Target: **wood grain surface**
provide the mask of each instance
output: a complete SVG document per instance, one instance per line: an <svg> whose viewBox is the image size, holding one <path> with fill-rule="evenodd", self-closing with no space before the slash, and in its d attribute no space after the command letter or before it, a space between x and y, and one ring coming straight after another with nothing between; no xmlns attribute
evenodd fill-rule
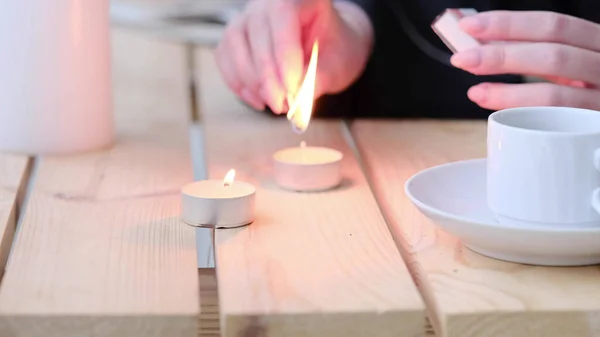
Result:
<svg viewBox="0 0 600 337"><path fill-rule="evenodd" d="M186 74L184 51L181 45L161 43L135 35L116 31L113 35L114 96L118 135L116 144L110 149L71 156L41 158L24 217L0 291L0 336L19 336L71 337L78 336L196 336L199 328L200 299L194 229L180 222L180 187L193 179L189 149Z"/></svg>
<svg viewBox="0 0 600 337"><path fill-rule="evenodd" d="M404 183L410 176L423 169L448 162L485 156L486 127L484 122L398 121L356 121L352 127L352 132L364 160L381 207L396 239L399 243L428 306L438 336L459 337L562 337L567 336L600 337L600 266L577 268L556 268L529 266L504 262L484 257L463 247L459 241L434 225L414 207L404 193Z"/></svg>
<svg viewBox="0 0 600 337"><path fill-rule="evenodd" d="M293 133L287 121L252 112L240 104L224 86L215 68L210 50L205 50L200 56L204 73L201 85L204 89L201 119L205 128L207 159L210 177L220 180L231 167L237 170L236 179L252 182L257 188L256 221L248 227L216 231L216 258L223 336L329 336L413 336L422 334L425 323L424 306L408 271L385 224L358 164L344 137L342 124L338 121L315 121L303 137ZM299 193L284 191L275 185L272 178L271 156L276 150L288 146L297 146L303 139L309 144L333 147L344 153L343 170L345 181L339 189L318 193Z"/></svg>

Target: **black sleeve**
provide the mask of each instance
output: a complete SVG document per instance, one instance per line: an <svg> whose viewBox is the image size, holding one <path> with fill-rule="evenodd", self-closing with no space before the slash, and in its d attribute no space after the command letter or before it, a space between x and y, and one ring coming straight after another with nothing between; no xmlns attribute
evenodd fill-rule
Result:
<svg viewBox="0 0 600 337"><path fill-rule="evenodd" d="M600 1L596 0L578 0L574 1L572 0L571 4L571 15L587 20L600 24Z"/></svg>
<svg viewBox="0 0 600 337"><path fill-rule="evenodd" d="M501 5L500 8L491 8L494 9L519 10L528 10L549 11L566 14L577 17L600 24L600 1L596 0L500 0Z"/></svg>
<svg viewBox="0 0 600 337"><path fill-rule="evenodd" d="M353 118L359 116L359 111L364 111L361 102L365 91L364 84L365 73L370 73L368 70L372 61L371 57L367 65L367 70L358 78L356 82L352 84L345 90L337 94L327 95L323 96L315 102L313 114L314 118ZM369 18L374 27L378 21L376 18L376 2L380 0L333 0L341 2L344 1L356 4L364 10ZM377 30L374 37L377 41Z"/></svg>
<svg viewBox="0 0 600 337"><path fill-rule="evenodd" d="M345 1L356 4L362 8L367 14L371 20L372 21L373 21L375 8L375 4L373 3L377 0L337 0L340 1Z"/></svg>

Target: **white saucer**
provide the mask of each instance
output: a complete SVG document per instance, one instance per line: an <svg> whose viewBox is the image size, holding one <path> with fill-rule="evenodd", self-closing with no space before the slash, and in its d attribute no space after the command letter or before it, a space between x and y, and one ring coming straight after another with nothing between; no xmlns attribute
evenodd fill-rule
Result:
<svg viewBox="0 0 600 337"><path fill-rule="evenodd" d="M496 221L494 214L487 208L486 197L486 159L477 159L451 163L423 170L412 177L405 183L405 193L422 213L448 232L459 238L466 247L480 254L493 258L506 261L527 264L553 266L580 266L600 263L600 228L580 227L576 228L549 226L526 226L518 227L502 225Z"/></svg>

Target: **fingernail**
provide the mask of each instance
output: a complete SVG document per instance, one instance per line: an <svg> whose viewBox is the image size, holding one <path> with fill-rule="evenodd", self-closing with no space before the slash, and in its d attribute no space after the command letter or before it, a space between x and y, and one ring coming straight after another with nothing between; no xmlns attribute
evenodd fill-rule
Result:
<svg viewBox="0 0 600 337"><path fill-rule="evenodd" d="M479 66L481 62L481 54L479 50L475 49L464 51L453 55L450 60L452 65L459 68L471 68Z"/></svg>
<svg viewBox="0 0 600 337"><path fill-rule="evenodd" d="M287 101L284 100L282 109L282 113L285 112L287 112L289 110L289 106Z"/></svg>
<svg viewBox="0 0 600 337"><path fill-rule="evenodd" d="M480 17L463 17L459 22L459 26L464 30L471 33L477 33L481 32L486 29L487 25L487 24L486 20Z"/></svg>
<svg viewBox="0 0 600 337"><path fill-rule="evenodd" d="M246 88L245 88L241 90L240 94L245 101L249 104L255 109L258 110L264 110L265 107L261 100L252 93Z"/></svg>
<svg viewBox="0 0 600 337"><path fill-rule="evenodd" d="M581 88L586 88L587 84L583 81L578 80L574 80L570 82L570 85L574 87Z"/></svg>
<svg viewBox="0 0 600 337"><path fill-rule="evenodd" d="M487 90L481 86L473 86L468 90L467 94L470 100L474 102L480 103L485 102L485 101L487 97Z"/></svg>

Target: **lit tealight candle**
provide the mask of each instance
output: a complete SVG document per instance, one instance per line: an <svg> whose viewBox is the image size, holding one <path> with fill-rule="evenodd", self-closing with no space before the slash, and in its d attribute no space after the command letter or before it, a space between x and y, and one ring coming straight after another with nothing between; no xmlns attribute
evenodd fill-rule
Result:
<svg viewBox="0 0 600 337"><path fill-rule="evenodd" d="M340 164L344 155L340 152L326 147L307 147L303 141L299 147L288 148L278 151L273 155L274 165L274 175L276 183L283 188L296 191L320 191L330 189L339 185L342 179ZM288 102L290 106L287 117L291 124L294 131L298 133L304 133L308 127L312 113L317 71L318 50L318 42L315 40L306 74L297 95L288 95Z"/></svg>
<svg viewBox="0 0 600 337"><path fill-rule="evenodd" d="M181 191L182 199L182 218L184 222L192 226L218 228L233 228L248 225L254 221L255 187L249 183L234 181L235 173L233 169L229 171L224 180L204 180L191 183L184 186Z"/></svg>
<svg viewBox="0 0 600 337"><path fill-rule="evenodd" d="M342 182L342 178L340 166L343 155L340 151L324 147L308 147L303 141L299 147L295 147L283 149L277 152L273 155L274 165L274 174L276 183L281 187L289 190L300 191L318 191L327 190L337 186Z"/></svg>

